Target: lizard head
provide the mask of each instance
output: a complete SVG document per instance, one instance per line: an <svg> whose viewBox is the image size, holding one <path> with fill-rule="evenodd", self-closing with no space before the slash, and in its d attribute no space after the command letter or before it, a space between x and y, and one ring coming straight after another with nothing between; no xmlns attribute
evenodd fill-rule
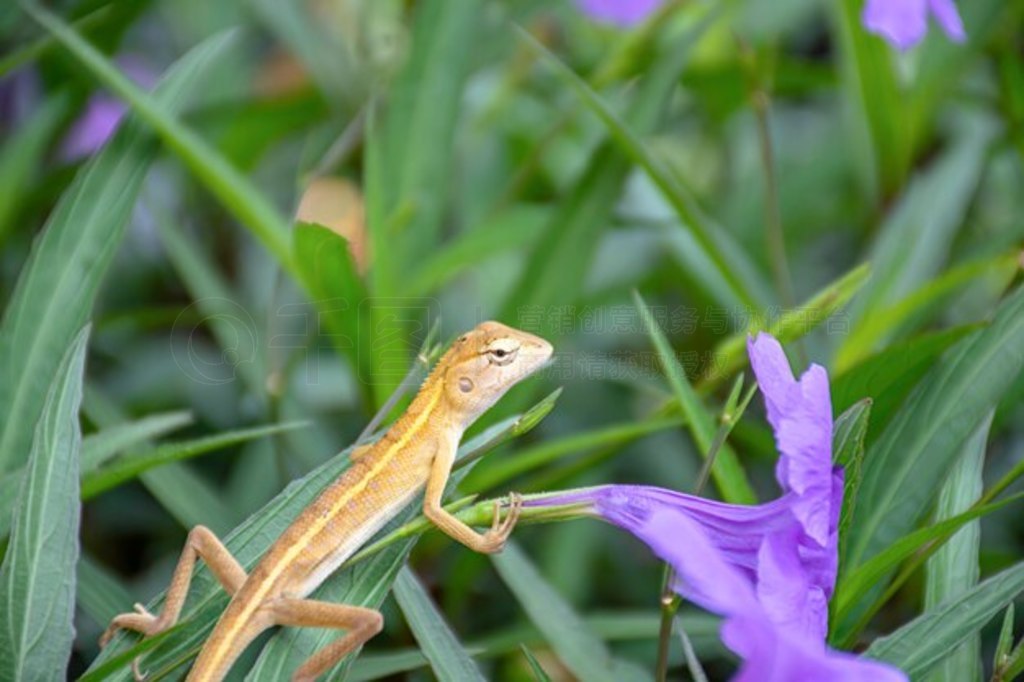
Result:
<svg viewBox="0 0 1024 682"><path fill-rule="evenodd" d="M448 404L467 426L502 397L508 389L546 364L552 356L553 346L542 338L493 321L486 321L458 338L442 362L446 368L443 377Z"/></svg>

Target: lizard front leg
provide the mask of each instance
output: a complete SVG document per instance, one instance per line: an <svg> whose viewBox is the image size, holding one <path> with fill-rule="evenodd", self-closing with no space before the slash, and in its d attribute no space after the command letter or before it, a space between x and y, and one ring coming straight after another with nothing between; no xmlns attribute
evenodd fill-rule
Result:
<svg viewBox="0 0 1024 682"><path fill-rule="evenodd" d="M454 539L472 550L483 553L495 553L501 551L519 518L522 505L522 498L516 493L510 494L510 510L502 521L500 503L495 503L494 516L491 528L483 534L477 532L442 507L442 501L444 490L449 478L457 450L457 444L442 437L435 453L426 487L423 510L426 517L441 530Z"/></svg>
<svg viewBox="0 0 1024 682"><path fill-rule="evenodd" d="M164 608L159 616L152 614L141 604L135 604L135 612L123 613L114 617L100 639L100 645L104 647L120 628L139 632L146 636L151 636L166 630L177 622L186 597L197 558L202 558L227 592L232 595L241 587L247 576L243 568L214 534L204 526L196 526L190 532L168 587ZM136 679L144 677L139 671L137 660L132 663Z"/></svg>

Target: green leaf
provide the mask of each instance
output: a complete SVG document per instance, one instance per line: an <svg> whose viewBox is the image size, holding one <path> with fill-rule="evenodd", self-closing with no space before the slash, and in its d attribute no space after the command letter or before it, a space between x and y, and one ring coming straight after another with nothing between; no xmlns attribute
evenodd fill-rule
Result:
<svg viewBox="0 0 1024 682"><path fill-rule="evenodd" d="M940 548L926 563L925 584L925 610L934 609L968 591L977 584L980 576L979 557L981 533L980 520L975 520L967 523ZM968 510L977 502L982 493L986 445L993 415L991 410L976 430L967 440L958 459L939 493L936 509L936 520L942 520ZM969 682L981 680L981 640L976 634L947 655L928 676L929 682Z"/></svg>
<svg viewBox="0 0 1024 682"><path fill-rule="evenodd" d="M522 41L552 67L557 76L573 90L590 110L598 116L622 151L645 171L677 214L683 228L689 231L694 240L695 258L711 265L713 284L706 285L709 290L725 290L729 295L718 302L724 305L742 305L752 307L763 300L761 283L756 271L743 252L730 239L729 233L714 224L699 206L689 190L682 182L677 172L671 171L645 144L639 135L646 133L651 124L641 125L632 120L623 121L584 80L579 77L553 53L548 50L527 32L520 29L518 34ZM712 11L699 26L685 39L676 40L680 45L690 47L719 14ZM686 52L672 56L682 59Z"/></svg>
<svg viewBox="0 0 1024 682"><path fill-rule="evenodd" d="M512 592L533 623L543 634L554 651L575 677L584 682L616 681L649 679L649 675L614 659L604 642L588 629L585 623L572 608L544 578L514 542L510 542L501 553L491 556L491 560L499 575Z"/></svg>
<svg viewBox="0 0 1024 682"><path fill-rule="evenodd" d="M936 307L945 299L979 277L997 278L1009 281L1019 266L1019 254L1014 252L953 267L943 272L903 298L892 304L877 307L871 314L858 322L844 341L836 356L835 363L837 373L844 373L863 359L880 343L912 319L918 324L923 320L922 312Z"/></svg>
<svg viewBox="0 0 1024 682"><path fill-rule="evenodd" d="M688 379L664 333L638 293L634 291L634 302L640 313L644 326L654 345L661 364L701 456L707 458L711 452L717 429L714 417L705 407ZM711 469L711 474L725 502L737 504L753 504L757 500L736 454L726 443L722 443Z"/></svg>
<svg viewBox="0 0 1024 682"><path fill-rule="evenodd" d="M535 682L551 682L551 678L547 674L530 650L525 644L521 644L521 651L526 659L534 678Z"/></svg>
<svg viewBox="0 0 1024 682"><path fill-rule="evenodd" d="M857 517L851 529L850 561L855 565L876 554L912 528L929 504L965 440L1016 379L1024 363L1024 288L1018 287L999 307L990 326L959 342L943 362L931 370L867 454L857 507L865 511Z"/></svg>
<svg viewBox="0 0 1024 682"><path fill-rule="evenodd" d="M907 534L889 545L885 550L840 577L832 602L836 622L844 620L853 610L865 606L864 600L882 580L904 561L919 553L927 553L941 546L954 533L969 522L1024 499L1024 492L994 503L973 507L967 511ZM832 641L840 641L848 636L841 623L834 630ZM876 609L881 605L876 602L868 610Z"/></svg>
<svg viewBox="0 0 1024 682"><path fill-rule="evenodd" d="M865 437L869 424L872 405L870 400L865 399L853 405L845 411L835 420L833 428L833 455L835 464L844 467L844 486L843 499L839 525L839 547L838 551L840 571L845 565L849 532L855 513L856 496L862 477Z"/></svg>
<svg viewBox="0 0 1024 682"><path fill-rule="evenodd" d="M1014 604L1012 600L1006 609L997 644L993 660L993 671L997 670L1002 667L1009 656L1013 647L1014 610ZM998 679L995 675L993 679Z"/></svg>
<svg viewBox="0 0 1024 682"><path fill-rule="evenodd" d="M90 314L97 291L123 235L131 211L152 158L153 145L137 122L130 122L80 170L50 216L23 269L0 327L0 410L0 473L16 470L24 463L47 388L47 384L68 345ZM203 85L203 73L220 58L227 43L218 37L197 46L168 71L153 96L153 106L174 110L184 105Z"/></svg>
<svg viewBox="0 0 1024 682"><path fill-rule="evenodd" d="M417 642L427 658L435 675L442 681L485 680L477 666L458 640L413 572L406 566L399 571L393 587L395 597Z"/></svg>
<svg viewBox="0 0 1024 682"><path fill-rule="evenodd" d="M585 164L585 170L560 202L545 232L545 238L539 241L527 256L525 268L502 308L501 319L516 319L527 309L572 302L578 299L602 233L609 225L614 207L631 168L631 161L621 153L620 143L610 138L596 149ZM634 137L650 134L657 124L661 111L673 92L696 39L705 25L685 39L673 41L661 52L644 78L638 85L625 119Z"/></svg>
<svg viewBox="0 0 1024 682"><path fill-rule="evenodd" d="M16 134L10 134L0 147L0 245L4 242L13 226L12 222L17 213L20 203L24 200L29 183L41 161L44 153L67 107L67 100L63 97L51 97L35 110L32 116L17 129Z"/></svg>
<svg viewBox="0 0 1024 682"><path fill-rule="evenodd" d="M1024 588L1024 563L1019 563L980 583L967 592L935 609L930 610L889 635L875 640L865 655L896 665L913 679L919 677L966 640L976 634L994 615L1007 606Z"/></svg>
<svg viewBox="0 0 1024 682"><path fill-rule="evenodd" d="M775 337L782 343L787 343L800 339L841 309L857 294L869 279L872 270L867 263L856 267L825 287L797 308L785 311L782 315L768 323L757 319L752 320L746 329L732 335L717 344L713 352L714 361L698 384L698 388L707 389L716 386L747 364L747 337L763 330Z"/></svg>
<svg viewBox="0 0 1024 682"><path fill-rule="evenodd" d="M163 444L151 450L140 451L121 458L110 464L86 473L82 481L82 500L88 500L110 489L139 476L144 472L159 466L204 454L256 439L278 434L308 426L308 422L288 422L283 423L240 429L182 442Z"/></svg>
<svg viewBox="0 0 1024 682"><path fill-rule="evenodd" d="M467 268L477 266L494 256L511 250L527 248L535 245L551 218L551 210L548 206L516 205L490 220L460 235L434 252L425 255L427 260L417 267L415 274L405 288L406 296L424 296L434 293L450 280L464 272Z"/></svg>
<svg viewBox="0 0 1024 682"><path fill-rule="evenodd" d="M148 94L117 70L111 62L58 17L31 1L22 4L30 16L42 26L111 92L126 102L137 116L152 128L171 151L176 154L209 191L233 214L240 223L251 231L278 260L287 271L294 272L287 242L287 223L262 192L258 190L215 149L177 119L168 102ZM225 36L214 39L220 44L225 43Z"/></svg>
<svg viewBox="0 0 1024 682"><path fill-rule="evenodd" d="M196 306L211 330L222 352L223 363L208 367L192 354L180 363L184 372L198 381L216 383L234 378L236 372L243 379L254 396L263 396L266 392L266 384L263 351L267 345L261 337L261 331L253 318L222 274L204 253L196 242L187 238L178 227L171 224L167 215L157 215L158 233L170 260L194 300Z"/></svg>
<svg viewBox="0 0 1024 682"><path fill-rule="evenodd" d="M621 445L646 435L679 426L682 422L678 417L666 418L657 418L626 422L543 442L509 456L484 463L466 478L465 489L472 491L485 491L505 483L519 475L534 470L578 452L594 448Z"/></svg>
<svg viewBox="0 0 1024 682"><path fill-rule="evenodd" d="M79 552L78 534L80 518L78 486L81 439L78 414L81 398L84 366L89 329L85 328L78 332L56 370L37 425L29 456L27 474L16 501L10 542L0 570L0 677L7 679L34 680L64 678L74 638L75 568Z"/></svg>
<svg viewBox="0 0 1024 682"><path fill-rule="evenodd" d="M293 244L298 270L330 334L332 344L343 356L347 356L361 377L370 377L369 346L366 330L370 328L369 315L364 304L368 295L351 255L348 243L345 239L328 228L316 224L299 223L294 228ZM360 382L360 386L367 386L367 382Z"/></svg>
<svg viewBox="0 0 1024 682"><path fill-rule="evenodd" d="M150 415L132 422L117 425L86 436L83 440L81 463L81 469L83 476L96 469L116 454L147 440L160 437L189 424L193 421L191 413L187 411L177 411Z"/></svg>
<svg viewBox="0 0 1024 682"><path fill-rule="evenodd" d="M892 62L891 48L882 39L867 32L861 21L862 2L858 0L843 0L832 4L841 47L843 82L848 93L846 99L854 104L858 118L858 131L850 146L852 152L867 155L861 160L864 171L864 181L872 198L883 197L901 185L910 166L912 137L908 132L909 122L903 94L898 84Z"/></svg>
<svg viewBox="0 0 1024 682"><path fill-rule="evenodd" d="M963 325L949 329L923 335L892 345L836 376L832 381L831 390L834 408L838 411L846 410L857 401L869 397L872 401L874 417L869 426L869 443L888 424L910 392L927 372L936 365L943 353L966 336L983 328L979 325Z"/></svg>
<svg viewBox="0 0 1024 682"><path fill-rule="evenodd" d="M855 329L865 320L869 321L893 302L903 299L935 276L948 258L952 241L961 225L968 205L983 172L990 143L995 133L994 126L984 119L975 119L974 123L943 156L915 178L887 218L871 251L872 279L850 311L851 324ZM845 357L873 350L873 346L863 348L850 345L859 341L850 336L838 354L847 363ZM883 320L881 325L889 325L893 320ZM868 333L872 340L877 332L873 330Z"/></svg>

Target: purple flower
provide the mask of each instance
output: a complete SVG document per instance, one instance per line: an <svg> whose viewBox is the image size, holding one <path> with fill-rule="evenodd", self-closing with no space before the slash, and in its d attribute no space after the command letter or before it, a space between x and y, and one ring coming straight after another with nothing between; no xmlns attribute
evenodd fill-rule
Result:
<svg viewBox="0 0 1024 682"><path fill-rule="evenodd" d="M663 0L576 0L581 10L593 19L626 27L634 25L642 21L662 4Z"/></svg>
<svg viewBox="0 0 1024 682"><path fill-rule="evenodd" d="M783 492L779 498L760 505L731 505L656 487L610 485L561 493L527 502L534 505L586 504L590 512L638 537L676 570L675 591L702 607L723 616L722 640L744 660L734 682L802 682L806 680L905 681L906 677L894 667L827 649L828 604L836 580L838 527L843 491L843 471L831 463L832 417L827 374L815 364L796 380L779 342L765 333L747 341L752 366L765 399L766 409L780 455L775 474Z"/></svg>
<svg viewBox="0 0 1024 682"><path fill-rule="evenodd" d="M100 91L89 98L84 111L74 122L61 144L60 157L67 161L74 161L92 154L104 145L119 125L127 110L126 106L121 100ZM139 85L146 88L152 87L156 80L152 70L135 58L128 56L118 60L120 65L126 74Z"/></svg>
<svg viewBox="0 0 1024 682"><path fill-rule="evenodd" d="M881 36L897 48L904 51L914 46L923 39L927 31L928 14L932 15L949 38L956 42L963 42L966 36L962 22L953 0L867 0L862 13L862 23L866 29Z"/></svg>

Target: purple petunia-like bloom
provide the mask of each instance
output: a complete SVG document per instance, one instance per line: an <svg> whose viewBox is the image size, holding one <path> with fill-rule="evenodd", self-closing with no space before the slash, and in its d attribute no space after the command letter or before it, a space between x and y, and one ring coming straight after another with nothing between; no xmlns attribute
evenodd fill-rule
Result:
<svg viewBox="0 0 1024 682"><path fill-rule="evenodd" d="M722 641L744 661L733 682L801 682L819 680L858 682L906 682L906 675L890 665L827 649L828 602L834 588L837 570L838 523L843 493L843 470L832 465L832 416L827 373L815 364L796 381L780 343L766 333L748 341L748 349L780 455L775 474L783 492L779 498L760 505L733 505L651 486L610 485L562 493L529 502L534 505L586 504L595 515L634 534L676 570L676 592L702 607L723 616Z"/></svg>
<svg viewBox="0 0 1024 682"><path fill-rule="evenodd" d="M576 0L577 4L583 12L592 18L600 21L626 27L634 25L642 21L661 5L664 0Z"/></svg>
<svg viewBox="0 0 1024 682"><path fill-rule="evenodd" d="M862 13L861 20L866 29L881 36L897 48L905 51L920 42L926 34L929 15L933 16L948 37L955 42L963 42L966 36L962 22L953 0L867 0Z"/></svg>

